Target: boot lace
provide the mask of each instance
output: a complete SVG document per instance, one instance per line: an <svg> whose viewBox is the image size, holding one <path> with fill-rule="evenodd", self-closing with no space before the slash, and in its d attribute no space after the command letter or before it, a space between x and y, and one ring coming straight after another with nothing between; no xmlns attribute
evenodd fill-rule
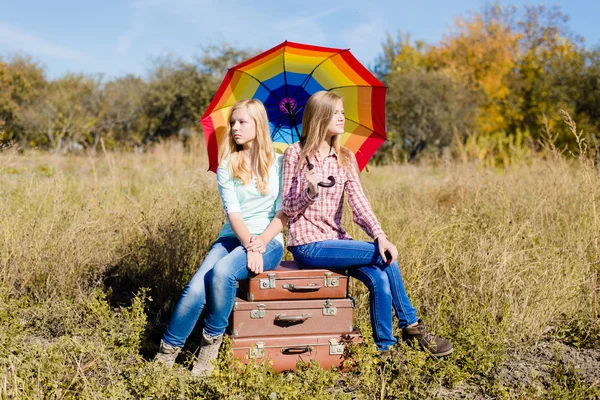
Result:
<svg viewBox="0 0 600 400"><path fill-rule="evenodd" d="M433 348L437 347L437 337L433 334L427 331L424 326L420 326L419 329L422 335L422 337L425 342L429 346Z"/></svg>

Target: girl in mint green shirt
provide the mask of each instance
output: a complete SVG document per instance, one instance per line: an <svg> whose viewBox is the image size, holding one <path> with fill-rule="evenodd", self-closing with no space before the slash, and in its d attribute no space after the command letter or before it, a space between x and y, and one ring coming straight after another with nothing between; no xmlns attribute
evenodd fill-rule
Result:
<svg viewBox="0 0 600 400"><path fill-rule="evenodd" d="M281 196L282 157L274 152L271 140L266 110L259 100L244 100L233 105L227 132L220 150L217 177L219 192L228 219L203 262L183 292L164 335L156 359L172 366L180 350L195 326L206 305L206 315L198 359L191 373L198 376L209 376L214 369L213 362L216 358L235 300L237 282L264 271L275 269L282 259L284 250L281 232L288 219L281 210L282 205Z"/></svg>

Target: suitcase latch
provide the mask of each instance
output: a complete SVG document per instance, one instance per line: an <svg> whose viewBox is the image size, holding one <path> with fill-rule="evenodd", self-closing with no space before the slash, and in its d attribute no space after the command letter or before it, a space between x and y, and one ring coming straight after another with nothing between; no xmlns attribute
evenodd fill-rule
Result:
<svg viewBox="0 0 600 400"><path fill-rule="evenodd" d="M264 342L256 342L255 345L251 345L249 351L249 357L250 359L263 358L264 356Z"/></svg>
<svg viewBox="0 0 600 400"><path fill-rule="evenodd" d="M251 320L252 319L261 319L265 317L265 305L263 304L258 304L257 307L259 309L255 310L251 310L250 313Z"/></svg>
<svg viewBox="0 0 600 400"><path fill-rule="evenodd" d="M259 279L259 288L262 289L273 289L276 287L275 282L276 273L270 273L266 275L269 278L263 279Z"/></svg>
<svg viewBox="0 0 600 400"><path fill-rule="evenodd" d="M329 352L330 355L343 355L344 353L345 345L342 343L338 343L337 339L334 338L329 340L330 345Z"/></svg>
<svg viewBox="0 0 600 400"><path fill-rule="evenodd" d="M339 277L333 277L331 272L327 272L323 275L325 275L324 282L324 286L327 287L339 287Z"/></svg>
<svg viewBox="0 0 600 400"><path fill-rule="evenodd" d="M337 313L337 308L333 306L332 305L331 301L329 299L324 302L324 307L322 310L323 315L326 316L335 316Z"/></svg>

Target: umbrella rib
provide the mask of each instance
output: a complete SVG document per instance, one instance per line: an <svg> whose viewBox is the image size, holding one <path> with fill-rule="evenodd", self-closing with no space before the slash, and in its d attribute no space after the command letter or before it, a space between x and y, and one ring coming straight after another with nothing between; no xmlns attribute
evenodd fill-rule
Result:
<svg viewBox="0 0 600 400"><path fill-rule="evenodd" d="M329 91L337 89L345 88L352 87L350 88L359 87L381 88L384 89L388 87L384 85L380 86L368 85L356 85L352 84L354 85L344 85L330 88Z"/></svg>
<svg viewBox="0 0 600 400"><path fill-rule="evenodd" d="M309 94L305 91L304 90L305 95L304 96L300 96L297 98L296 99L297 102L299 102L305 99L306 97L306 99L310 98L311 95Z"/></svg>
<svg viewBox="0 0 600 400"><path fill-rule="evenodd" d="M286 65L285 61L285 57L287 45L287 41L286 40L284 47L282 59L282 64L284 80L284 85L285 97L289 97L288 89L287 84Z"/></svg>
<svg viewBox="0 0 600 400"><path fill-rule="evenodd" d="M278 119L276 124L275 125L274 131L272 135L273 136L274 136L276 132L275 131L280 128L283 124L285 118L285 114L282 114Z"/></svg>
<svg viewBox="0 0 600 400"><path fill-rule="evenodd" d="M324 59L315 66L311 72L310 72L294 94L294 98L300 89L304 90L310 79L317 68L318 68L324 63L328 60L332 58L336 55L340 54L344 51L348 51L348 49L340 49L339 51L332 54Z"/></svg>
<svg viewBox="0 0 600 400"><path fill-rule="evenodd" d="M370 130L370 131L374 133L380 137L385 140L387 140L386 136L385 136L370 128L369 128L363 124L359 123L359 122L347 117L345 119L349 121L353 122L358 125Z"/></svg>
<svg viewBox="0 0 600 400"><path fill-rule="evenodd" d="M263 87L272 95L280 101L281 99L278 98L278 96L276 96L274 92L273 92L261 81L252 75L245 71L239 70L235 70L247 75L253 79L257 82Z"/></svg>
<svg viewBox="0 0 600 400"><path fill-rule="evenodd" d="M280 120L274 129L272 136L275 136L281 128L283 124L283 117L284 116L280 117ZM290 145L294 142L290 143L288 142L286 138L282 136L286 144ZM293 140L293 137L292 138Z"/></svg>
<svg viewBox="0 0 600 400"><path fill-rule="evenodd" d="M282 126L286 115L283 112L278 118L272 133L270 137L274 137L278 129ZM289 144L291 143L287 143L287 140L286 139L286 143ZM266 106L265 108L267 108Z"/></svg>
<svg viewBox="0 0 600 400"><path fill-rule="evenodd" d="M295 98L301 90L306 92L305 90L306 86L310 81L315 70L328 60L341 53L344 51L348 51L348 49L342 49L330 55L317 64L313 69L306 77L296 90L293 96L291 97ZM302 108L298 108L300 109L295 110L295 115L299 114L299 113ZM291 116L290 119L291 121ZM293 137L293 132L292 135Z"/></svg>
<svg viewBox="0 0 600 400"><path fill-rule="evenodd" d="M285 58L287 45L287 41L286 40L284 47L282 60L282 64L284 81L284 92L285 98L289 98L288 83L287 81L286 66ZM291 104L287 109L287 114L289 118L290 122L290 126L295 125L293 120L292 115L293 110L291 108ZM294 135L292 131L292 142L294 139Z"/></svg>

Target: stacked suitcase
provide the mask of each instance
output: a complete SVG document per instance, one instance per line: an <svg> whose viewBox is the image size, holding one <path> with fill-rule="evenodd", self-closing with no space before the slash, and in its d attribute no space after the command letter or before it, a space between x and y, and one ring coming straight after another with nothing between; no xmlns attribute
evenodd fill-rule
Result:
<svg viewBox="0 0 600 400"><path fill-rule="evenodd" d="M361 340L359 333L353 328L353 300L347 297L348 278L344 273L321 269L301 270L295 262L284 261L276 270L263 273L251 279L240 282L239 291L231 318L230 327L234 356L247 363L270 360L275 371L295 369L298 359L307 362L314 360L324 368L339 366L343 360L346 343L350 341L355 343Z"/></svg>

